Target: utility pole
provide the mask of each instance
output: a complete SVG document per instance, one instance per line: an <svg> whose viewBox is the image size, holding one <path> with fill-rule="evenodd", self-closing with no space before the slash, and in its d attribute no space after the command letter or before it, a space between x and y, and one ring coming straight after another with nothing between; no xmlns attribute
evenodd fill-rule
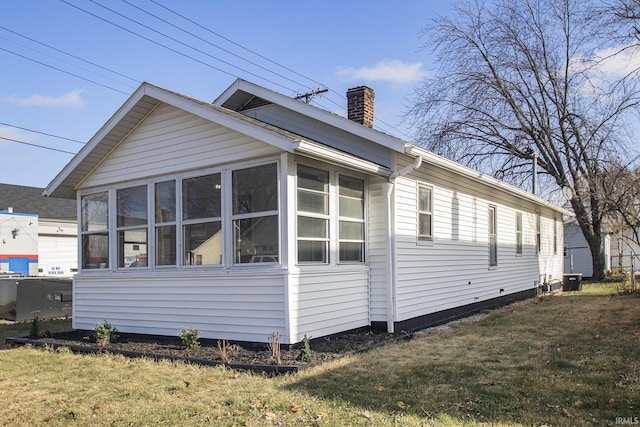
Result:
<svg viewBox="0 0 640 427"><path fill-rule="evenodd" d="M298 93L294 98L300 100L305 97L305 102L306 104L310 104L311 100L317 95L323 93L328 92L328 88L317 88L319 89L311 90L311 91L304 94L302 94Z"/></svg>

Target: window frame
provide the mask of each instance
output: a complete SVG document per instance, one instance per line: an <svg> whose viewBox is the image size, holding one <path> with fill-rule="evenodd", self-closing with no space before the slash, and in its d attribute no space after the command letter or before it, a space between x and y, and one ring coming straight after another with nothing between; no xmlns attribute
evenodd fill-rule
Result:
<svg viewBox="0 0 640 427"><path fill-rule="evenodd" d="M430 243L434 242L434 214L433 216L434 208L434 187L423 183L418 183L416 195L416 208L417 213L416 220L416 234L418 243ZM429 211L422 210L420 205L421 197L420 198L421 190L425 190L429 191ZM429 219L429 224L430 234L428 235L420 233L421 225L421 215L428 215Z"/></svg>
<svg viewBox="0 0 640 427"><path fill-rule="evenodd" d="M280 266L282 262L282 238L281 227L282 194L281 157L272 156L256 161L245 161L222 167L209 168L178 174L166 175L155 179L131 181L121 185L80 190L78 194L79 207L77 211L79 218L78 230L80 238L78 244L80 258L79 263L81 272L89 273L107 269L120 272L148 270L186 270L195 268L204 269L238 269L255 268L259 263L235 263L234 244L227 236L233 236L234 220L265 216L273 216L277 225L274 235L277 235L274 249L278 253L267 258L276 262L262 262L258 265ZM258 167L273 164L275 168L275 201L269 201L269 206L276 206L273 210L237 215L232 214L233 193L231 187L233 171ZM212 218L218 221L222 235L221 264L190 265L185 264L185 245L184 226L207 222ZM190 179L219 173L220 179L220 217L183 219L183 182ZM118 224L118 193L134 187L144 187L146 198L146 224ZM144 230L146 237L147 265L138 267L121 267L121 254L124 261L124 252L120 247L122 233L131 230ZM101 194L106 200L106 228L91 230L83 230L82 208L85 198ZM102 234L107 242L106 263L103 267L85 268L85 252L83 248L83 236ZM155 199L156 186L168 182L175 182L175 220L163 221L156 217L157 203ZM162 265L157 260L159 247L156 234L159 229L168 226L175 226L176 264Z"/></svg>
<svg viewBox="0 0 640 427"><path fill-rule="evenodd" d="M78 217L80 218L78 228L80 232L80 238L78 243L79 247L80 263L79 268L84 271L93 271L108 270L112 268L112 259L111 255L112 245L110 235L111 224L110 223L112 216L110 210L111 203L109 190L98 190L79 195L80 201L78 209L79 213ZM88 226L85 230L84 199L90 197L99 195L104 193L106 200L106 211L105 228L92 229ZM103 267L101 262L98 267L85 267L86 260L85 241L85 237L94 236L106 236L106 255L107 261Z"/></svg>
<svg viewBox="0 0 640 427"><path fill-rule="evenodd" d="M365 265L367 261L367 234L366 219L368 215L367 209L368 191L368 182L364 174L308 159L294 161L295 183L294 190L295 198L293 202L295 223L293 225L295 248L291 248L295 253L294 257L296 266L304 267L336 265ZM299 216L307 216L306 211L298 211L298 165L328 173L329 180L328 193L328 239L328 251L327 262L315 261L299 261L299 241L304 241L304 238L299 238L298 231L298 222ZM340 215L340 176L358 180L362 182L362 218ZM343 260L340 256L340 243L352 244L357 243L361 245L361 261ZM340 222L355 224L362 224L362 239L340 238ZM308 217L326 217L323 215L313 214ZM349 196L342 195L346 199L353 199Z"/></svg>
<svg viewBox="0 0 640 427"><path fill-rule="evenodd" d="M523 216L522 212L516 212L516 226L515 230L516 246L516 256L520 256L523 255Z"/></svg>
<svg viewBox="0 0 640 427"><path fill-rule="evenodd" d="M535 242L535 246L537 256L542 254L542 218L541 213L540 211L536 211L535 216L536 214Z"/></svg>
<svg viewBox="0 0 640 427"><path fill-rule="evenodd" d="M141 269L151 269L151 262L150 253L155 252L150 241L151 214L149 189L150 187L149 183L131 183L131 185L123 186L115 189L114 219L115 223L114 237L116 243L115 247L116 263L115 265L117 270ZM145 218L145 223L135 224L126 224L122 225L119 223L121 215L120 210L120 203L118 197L119 193L136 188L144 188L144 193L146 198L144 211L146 215ZM145 235L146 257L146 261L144 265L136 266L126 266L126 254L124 249L126 232L144 231Z"/></svg>
<svg viewBox="0 0 640 427"><path fill-rule="evenodd" d="M488 205L488 224L487 231L488 229L489 259L489 268L498 268L498 234L497 205Z"/></svg>
<svg viewBox="0 0 640 427"><path fill-rule="evenodd" d="M336 234L337 240L337 245L336 262L339 264L362 264L366 263L366 198L367 188L366 179L342 172L338 172L336 180L337 192L336 190L337 206L337 225L338 229ZM340 191L342 187L340 179L344 177L360 181L362 182L362 198L357 198L353 196L340 194ZM341 215L342 200L357 200L361 201L361 205L362 218ZM361 260L343 260L341 257L343 244L360 244L360 256ZM347 238L341 237L341 228L342 224L361 224L361 231L362 229L361 239Z"/></svg>
<svg viewBox="0 0 640 427"><path fill-rule="evenodd" d="M296 214L295 235L296 239L296 264L303 265L307 264L314 265L323 265L330 264L332 259L331 254L331 209L331 171L301 163L295 164L296 178L295 182L296 198L295 206ZM300 179L300 168L317 171L326 174L327 181L326 184L326 191L322 191L301 187L299 183ZM300 222L300 218L308 218L325 221L325 237L309 237L307 236L301 237L299 232ZM322 242L324 245L324 261L306 260L300 261L300 242ZM324 211L327 213L322 213L300 210L300 192L321 195L322 195L325 202Z"/></svg>

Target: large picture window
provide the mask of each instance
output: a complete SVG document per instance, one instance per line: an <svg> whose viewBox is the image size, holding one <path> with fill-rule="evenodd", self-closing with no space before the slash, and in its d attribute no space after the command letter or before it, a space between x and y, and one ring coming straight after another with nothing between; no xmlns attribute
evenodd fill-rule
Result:
<svg viewBox="0 0 640 427"><path fill-rule="evenodd" d="M208 175L182 180L184 254L183 265L217 265L222 264L223 255L221 185L221 173Z"/></svg>
<svg viewBox="0 0 640 427"><path fill-rule="evenodd" d="M81 207L82 269L88 269L109 268L109 244L108 221L108 192L103 192L82 196L81 201Z"/></svg>
<svg viewBox="0 0 640 427"><path fill-rule="evenodd" d="M147 241L148 226L147 201L147 185L141 185L139 186L116 190L117 205L116 203L117 221L118 251L118 268L146 267L148 262Z"/></svg>
<svg viewBox="0 0 640 427"><path fill-rule="evenodd" d="M299 165L297 171L297 229L298 263L310 262L329 263L329 172Z"/></svg>
<svg viewBox="0 0 640 427"><path fill-rule="evenodd" d="M279 186L278 163L273 162L252 167L227 168L197 176L177 177L144 184L81 195L81 220L80 227L82 251L82 269L116 268L122 271L143 268L191 268L197 266L222 266L231 267L235 264L262 263L280 264Z"/></svg>
<svg viewBox="0 0 640 427"><path fill-rule="evenodd" d="M278 195L277 165L274 163L232 171L232 222L234 233L234 262L237 264L259 262L277 262L279 251Z"/></svg>

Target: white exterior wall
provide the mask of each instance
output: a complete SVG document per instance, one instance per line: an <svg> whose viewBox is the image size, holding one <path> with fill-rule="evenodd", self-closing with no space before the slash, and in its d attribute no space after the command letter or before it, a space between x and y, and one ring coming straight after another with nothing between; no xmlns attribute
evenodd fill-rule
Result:
<svg viewBox="0 0 640 427"><path fill-rule="evenodd" d="M418 171L397 179L394 193L396 210L395 220L397 249L396 306L395 321L402 321L423 315L483 301L534 288L544 276L552 280L560 280L562 276L562 215L542 209L542 253L535 254L535 206L517 199L499 190L486 187L433 166L424 165ZM417 182L433 187L434 240L430 242L417 242ZM489 267L488 222L488 205L495 205L497 210L498 266ZM515 243L516 211L523 212L523 255L516 255ZM553 215L557 216L557 253L553 255Z"/></svg>
<svg viewBox="0 0 640 427"><path fill-rule="evenodd" d="M172 273L138 274L80 274L75 277L73 293L73 328L89 330L106 319L121 332L128 332L176 336L182 328L197 327L202 338L263 342L274 332L286 336L284 293L284 270L268 271L253 268L251 271L234 274L222 274L215 272L190 272L176 271Z"/></svg>
<svg viewBox="0 0 640 427"><path fill-rule="evenodd" d="M286 273L284 268L253 265L240 268L222 268L218 266L200 269L171 267L145 271L82 271L74 277L74 307L73 328L90 329L107 319L119 330L123 332L176 335L182 327L198 327L202 338L265 342L272 333L281 333L285 345L289 336L285 297ZM279 155L280 149L162 103L84 180L79 193L105 189L128 182L143 183L150 179L166 176L173 178L183 172L259 157ZM111 249L112 264L115 263L115 248ZM284 221L285 211L281 211L281 222Z"/></svg>
<svg viewBox="0 0 640 427"><path fill-rule="evenodd" d="M369 325L368 267L364 266L329 266L323 266L295 269L298 271L290 273L289 280L290 295L289 308L291 319L292 342L298 342L302 340L305 334L311 339Z"/></svg>
<svg viewBox="0 0 640 427"><path fill-rule="evenodd" d="M30 276L38 276L38 225L39 219L37 215L20 213L4 212L0 212L0 271L11 271L16 269L11 267L13 262L20 264L26 263L25 270L18 272Z"/></svg>
<svg viewBox="0 0 640 427"><path fill-rule="evenodd" d="M388 287L390 271L388 263L391 248L389 238L390 233L387 223L388 211L384 186L385 180L378 177L369 181L368 202L367 244L368 262L370 269L370 311L372 321L386 321L388 310Z"/></svg>
<svg viewBox="0 0 640 427"><path fill-rule="evenodd" d="M280 151L274 147L166 104L160 104L145 120L142 124L131 133L87 178L82 184L82 188L111 184L122 181L132 181L156 176L218 165L249 158L254 158L276 154Z"/></svg>

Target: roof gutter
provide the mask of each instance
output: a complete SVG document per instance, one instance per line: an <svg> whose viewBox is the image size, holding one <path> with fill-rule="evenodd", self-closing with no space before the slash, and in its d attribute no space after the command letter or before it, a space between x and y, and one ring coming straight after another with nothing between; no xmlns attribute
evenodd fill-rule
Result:
<svg viewBox="0 0 640 427"><path fill-rule="evenodd" d="M401 169L395 171L389 176L388 181L383 184L383 189L385 194L386 216L385 220L387 232L386 237L386 244L389 249L386 256L387 268L386 286L387 300L387 332L394 333L395 309L396 283L396 261L397 257L395 225L395 205L392 200L392 194L395 187L395 179L419 168L422 164L422 156L418 155L415 159L413 163Z"/></svg>

